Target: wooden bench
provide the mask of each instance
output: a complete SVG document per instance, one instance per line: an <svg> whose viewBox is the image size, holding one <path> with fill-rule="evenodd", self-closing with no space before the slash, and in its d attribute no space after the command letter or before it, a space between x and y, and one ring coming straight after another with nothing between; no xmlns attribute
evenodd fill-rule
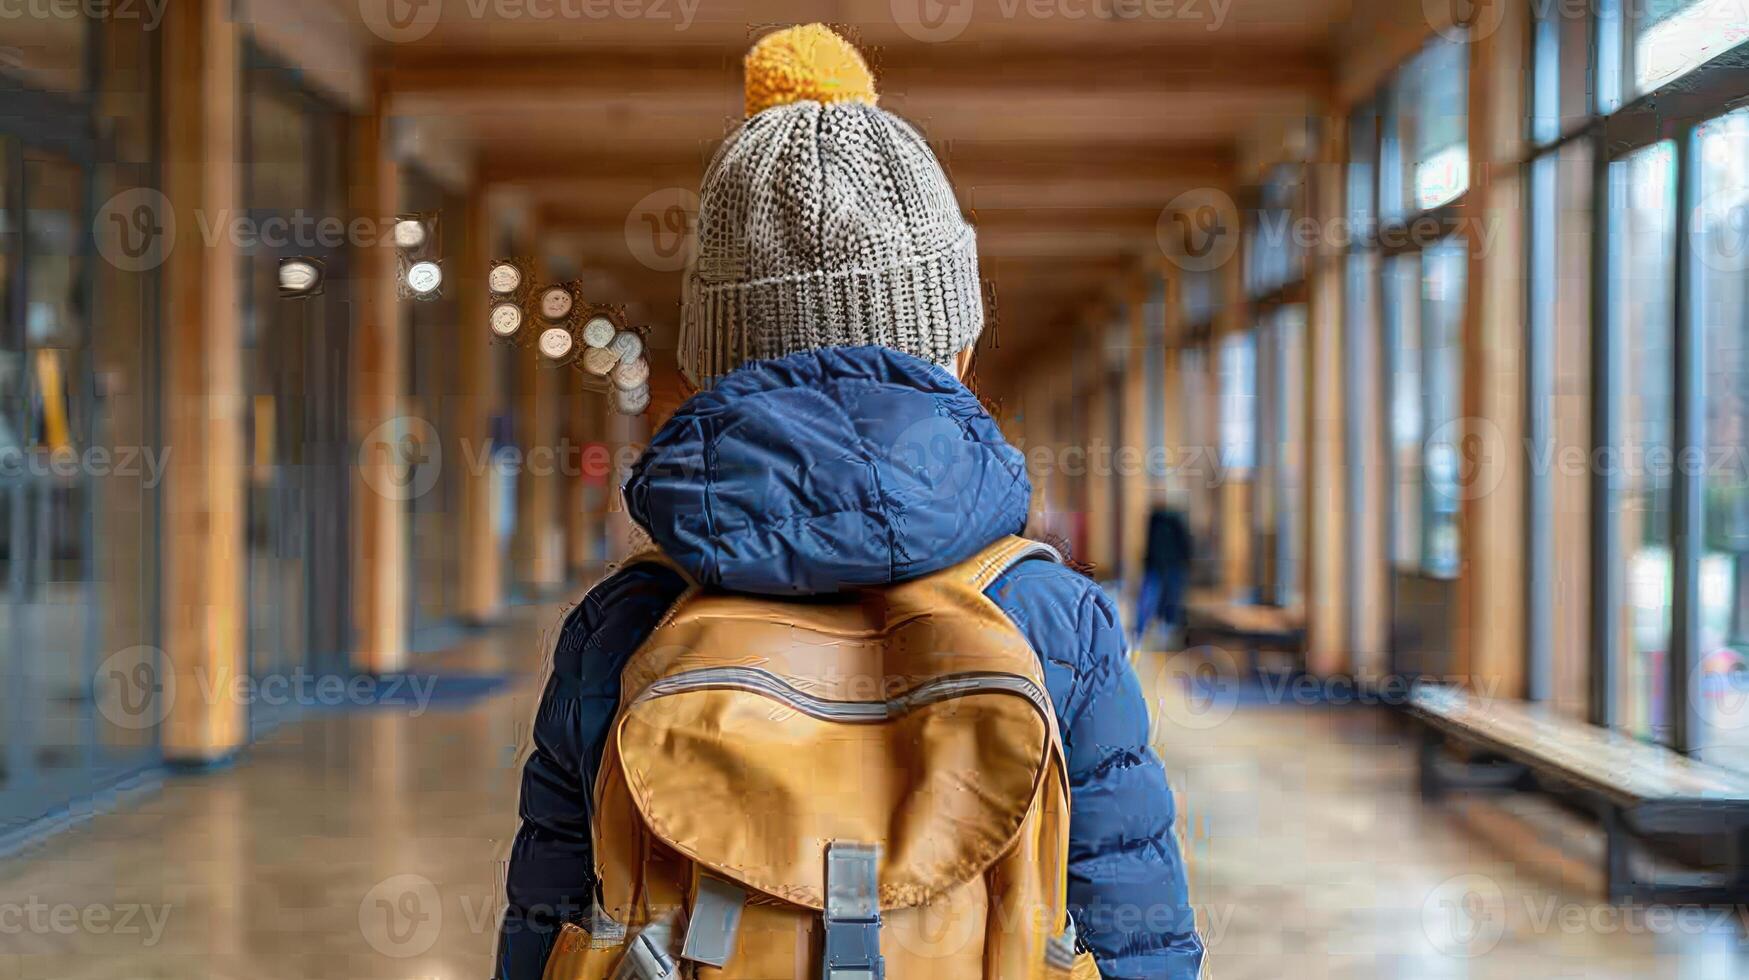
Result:
<svg viewBox="0 0 1749 980"><path fill-rule="evenodd" d="M1255 673L1260 652L1290 653L1297 661L1303 658L1305 646L1304 613L1297 609L1232 602L1213 590L1192 590L1184 600L1186 646L1235 646L1243 648Z"/></svg>
<svg viewBox="0 0 1749 980"><path fill-rule="evenodd" d="M1612 902L1659 900L1697 904L1734 903L1749 899L1749 775L1706 764L1614 731L1557 715L1540 705L1480 698L1459 689L1428 685L1415 689L1410 708L1425 724L1419 759L1422 798L1436 801L1452 789L1546 792L1597 817L1605 834L1604 872L1607 894ZM1636 879L1632 857L1648 845L1696 837L1727 841L1732 858L1723 885L1716 874L1654 881ZM1468 749L1469 759L1460 761L1447 748Z"/></svg>

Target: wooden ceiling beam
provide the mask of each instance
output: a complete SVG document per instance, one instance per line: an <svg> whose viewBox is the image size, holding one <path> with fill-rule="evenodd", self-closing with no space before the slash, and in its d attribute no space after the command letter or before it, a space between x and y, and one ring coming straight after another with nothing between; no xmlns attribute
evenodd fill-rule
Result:
<svg viewBox="0 0 1749 980"><path fill-rule="evenodd" d="M947 93L968 88L1009 92L1020 104L1029 90L1056 89L1092 96L1120 92L1180 95L1218 91L1273 92L1320 95L1331 91L1333 74L1330 56L1321 46L1258 40L1214 43L1199 40L1148 44L1122 43L1079 44L1037 43L975 46L944 51L932 45L896 46L869 52L878 87L889 92ZM581 93L619 97L679 92L719 96L740 90L742 48L679 45L582 49L558 46L462 49L399 45L382 50L378 75L390 96L456 93Z"/></svg>

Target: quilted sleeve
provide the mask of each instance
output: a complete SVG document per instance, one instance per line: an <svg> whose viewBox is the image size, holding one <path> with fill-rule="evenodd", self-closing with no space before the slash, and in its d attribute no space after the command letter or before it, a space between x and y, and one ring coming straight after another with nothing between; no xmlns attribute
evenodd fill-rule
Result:
<svg viewBox="0 0 1749 980"><path fill-rule="evenodd" d="M1026 634L1041 658L1063 734L1071 784L1069 901L1081 941L1094 955L1105 980L1191 980L1198 976L1204 950L1188 895L1186 873L1174 828L1176 809L1162 763L1149 744L1149 715L1138 679L1130 665L1117 609L1095 583L1056 563L1035 560L1021 563L992 584L991 596Z"/></svg>
<svg viewBox="0 0 1749 980"><path fill-rule="evenodd" d="M568 615L555 646L552 665L533 724L533 749L524 766L519 812L521 824L511 849L506 880L506 909L500 932L495 977L499 980L539 980L561 923L587 919L594 890L591 826L592 788L610 723L618 707L620 670L685 588L678 574L659 566L645 565L623 570L597 586Z"/></svg>

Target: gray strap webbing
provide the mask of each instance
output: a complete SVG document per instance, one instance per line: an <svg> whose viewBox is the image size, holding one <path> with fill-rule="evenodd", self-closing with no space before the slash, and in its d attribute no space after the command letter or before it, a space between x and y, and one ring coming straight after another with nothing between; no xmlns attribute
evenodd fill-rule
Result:
<svg viewBox="0 0 1749 980"><path fill-rule="evenodd" d="M828 847L826 857L825 946L822 980L883 980L884 966L880 952L880 918L878 900L878 847L872 844L833 842Z"/></svg>
<svg viewBox="0 0 1749 980"><path fill-rule="evenodd" d="M623 958L613 975L613 980L665 980L679 976L677 964L670 952L674 936L674 915L668 914L648 924L632 939Z"/></svg>
<svg viewBox="0 0 1749 980"><path fill-rule="evenodd" d="M1075 922L1072 917L1067 920L1065 931L1061 935L1048 939L1046 947L1046 963L1052 968L1066 972L1072 970L1076 956L1077 935Z"/></svg>
<svg viewBox="0 0 1749 980"><path fill-rule="evenodd" d="M717 877L701 875L681 954L682 958L720 968L724 967L732 955L742 912L747 900L747 891Z"/></svg>

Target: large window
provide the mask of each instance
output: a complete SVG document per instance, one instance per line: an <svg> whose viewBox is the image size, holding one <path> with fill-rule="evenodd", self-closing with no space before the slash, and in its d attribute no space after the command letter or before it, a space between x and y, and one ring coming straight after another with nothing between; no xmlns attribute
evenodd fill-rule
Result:
<svg viewBox="0 0 1749 980"><path fill-rule="evenodd" d="M1697 339L1704 353L1699 404L1700 439L1707 458L1700 470L1699 542L1696 713L1700 726L1694 739L1697 750L1742 765L1749 755L1749 579L1749 111L1741 110L1700 126L1695 139L1697 206L1693 213L1693 306Z"/></svg>
<svg viewBox="0 0 1749 980"><path fill-rule="evenodd" d="M1530 117L1527 383L1532 464L1526 515L1531 594L1527 619L1530 695L1570 710L1580 689L1592 720L1727 765L1749 769L1749 601L1741 555L1749 551L1749 479L1745 471L1749 390L1749 172L1749 117L1738 107L1747 94L1739 66L1749 30L1739 3L1705 0L1610 1L1581 10L1546 10L1536 25ZM1583 449L1584 473L1574 474L1559 462L1565 449ZM1591 573L1580 583L1565 571L1588 565ZM1573 609L1589 611L1581 631Z"/></svg>
<svg viewBox="0 0 1749 980"><path fill-rule="evenodd" d="M7 58L0 68L0 678L0 846L11 831L155 763L164 704L157 692L165 663L158 644L158 492L167 456L159 442L158 261L162 259L164 214L157 173L158 39L138 18L7 17Z"/></svg>
<svg viewBox="0 0 1749 980"><path fill-rule="evenodd" d="M246 481L248 670L255 682L338 669L350 638L348 498L355 463L348 424L348 250L343 242L298 232L300 216L347 215L346 114L307 87L299 76L252 43L245 42L241 124L244 145L241 196L252 233L240 242L244 384L247 398L242 421L250 464ZM325 286L319 295L288 299L278 291L278 263L292 257L315 259L325 268ZM260 699L250 705L249 723L258 732L288 720L299 707L282 699Z"/></svg>
<svg viewBox="0 0 1749 980"><path fill-rule="evenodd" d="M1671 144L1659 142L1612 164L1609 183L1610 329L1615 356L1610 367L1617 408L1615 458L1602 457L1612 479L1614 532L1623 560L1613 567L1618 659L1617 716L1622 727L1645 738L1666 738L1668 722L1665 691L1672 624L1674 310L1675 159Z"/></svg>
<svg viewBox="0 0 1749 980"><path fill-rule="evenodd" d="M1285 606L1299 605L1304 523L1303 475L1306 449L1305 252L1293 228L1305 211L1305 188L1299 163L1275 166L1258 188L1246 224L1244 279L1252 321L1254 410L1250 413L1255 468L1251 498L1253 576L1258 602Z"/></svg>
<svg viewBox="0 0 1749 980"><path fill-rule="evenodd" d="M1447 673L1451 667L1453 582L1461 572L1460 489L1467 432L1463 402L1463 332L1468 255L1464 236L1454 233L1469 185L1468 104L1469 47L1461 39L1441 38L1431 41L1388 80L1375 103L1351 117L1347 212L1353 225L1346 281L1351 380L1344 387L1351 424L1347 433L1349 472L1362 474L1349 512L1353 591L1368 598L1381 594L1369 584L1387 574L1387 644L1393 673ZM1354 609L1356 650L1369 648L1375 607L1363 598ZM1383 479L1373 478L1375 452L1382 454ZM1370 568L1382 554L1385 569Z"/></svg>
<svg viewBox="0 0 1749 980"><path fill-rule="evenodd" d="M1650 92L1687 74L1706 62L1749 39L1749 21L1740 0L1639 0L1628 4L1631 14L1627 21L1632 34L1630 48L1634 94Z"/></svg>

